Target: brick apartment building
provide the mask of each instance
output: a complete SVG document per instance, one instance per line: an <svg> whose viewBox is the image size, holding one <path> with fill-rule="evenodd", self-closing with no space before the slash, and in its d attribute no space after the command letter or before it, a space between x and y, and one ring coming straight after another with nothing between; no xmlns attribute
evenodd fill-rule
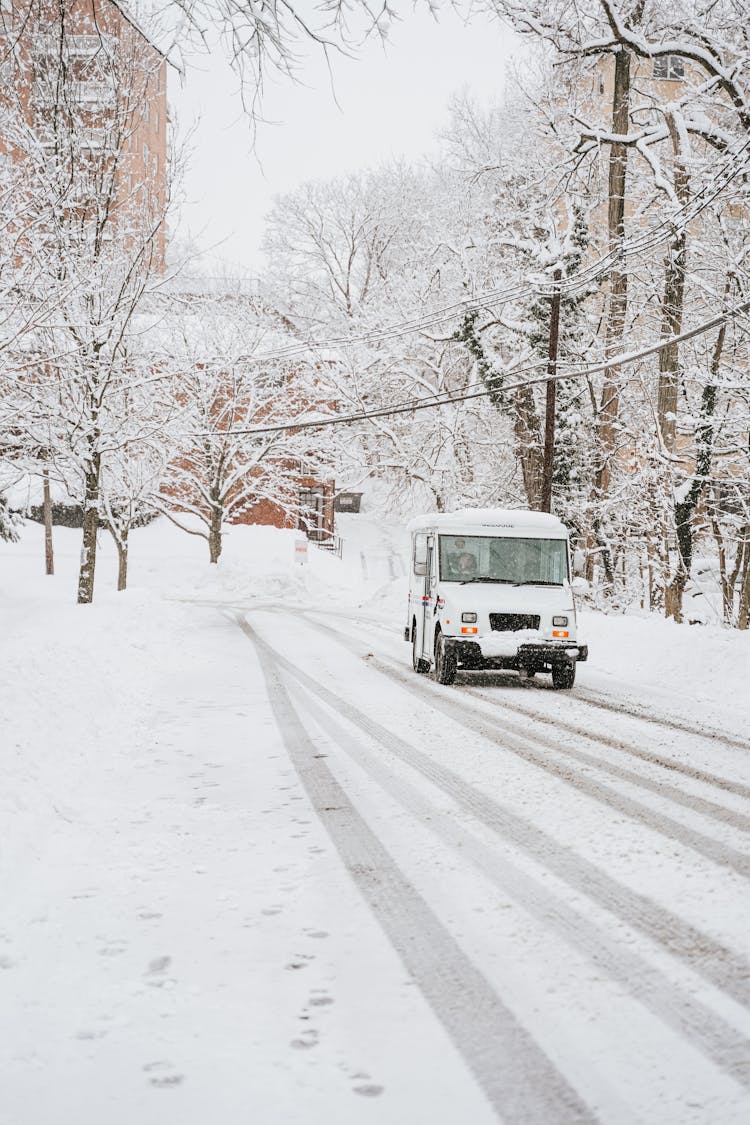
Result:
<svg viewBox="0 0 750 1125"><path fill-rule="evenodd" d="M167 60L136 23L126 5L113 0L67 0L63 5L47 0L13 0L0 4L0 102L6 112L0 131L0 161L19 163L30 159L29 138L36 140L36 157L58 161L74 183L67 197L78 198L81 212L91 203L90 184L109 159L116 162L113 198L107 200L112 223L126 222L147 196L154 215L163 212L167 194ZM164 270L165 232L162 225L155 237L153 267ZM70 150L63 165L61 135L67 129Z"/></svg>

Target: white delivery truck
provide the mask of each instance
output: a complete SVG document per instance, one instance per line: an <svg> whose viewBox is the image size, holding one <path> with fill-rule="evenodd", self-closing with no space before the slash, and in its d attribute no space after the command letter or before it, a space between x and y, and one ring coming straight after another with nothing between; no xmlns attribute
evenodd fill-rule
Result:
<svg viewBox="0 0 750 1125"><path fill-rule="evenodd" d="M521 510L469 509L446 514L431 514L416 519L409 525L412 539L408 615L403 637L412 644L413 669L423 674L431 670L439 683L451 684L459 670L515 669L526 679L538 672L551 672L554 688L572 688L577 662L587 660L587 646L578 642L573 589L586 584L583 579L572 580L568 531L559 519L549 514Z"/></svg>

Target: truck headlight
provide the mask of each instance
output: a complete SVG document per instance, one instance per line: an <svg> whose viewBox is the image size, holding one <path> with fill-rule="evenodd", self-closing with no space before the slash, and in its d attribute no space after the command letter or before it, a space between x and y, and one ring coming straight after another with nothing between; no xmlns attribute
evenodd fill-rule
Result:
<svg viewBox="0 0 750 1125"><path fill-rule="evenodd" d="M477 612L463 612L461 616L462 622L467 623L476 623L477 619Z"/></svg>
<svg viewBox="0 0 750 1125"><path fill-rule="evenodd" d="M564 627L568 625L568 617L563 615L561 616L553 616L552 621L553 626L558 627Z"/></svg>

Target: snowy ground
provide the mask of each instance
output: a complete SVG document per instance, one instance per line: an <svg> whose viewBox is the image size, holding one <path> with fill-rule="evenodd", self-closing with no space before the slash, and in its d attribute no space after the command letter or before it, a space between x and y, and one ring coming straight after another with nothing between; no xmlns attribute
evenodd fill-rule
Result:
<svg viewBox="0 0 750 1125"><path fill-rule="evenodd" d="M94 607L73 606L79 532L56 530L57 576L44 577L41 530L29 525L20 546L0 545L0 587L3 783L0 790L0 1117L1 1125L197 1125L205 1123L431 1125L585 1122L732 1125L750 1120L750 936L747 908L750 759L747 754L749 637L714 628L584 614L590 656L570 694L519 682L512 674L462 678L450 689L413 674L402 634L405 588L402 541L396 532L354 516L343 521L344 561L313 552L307 567L294 567L292 533L236 528L219 569L207 567L204 544L160 522L134 535L129 592L114 593L115 561L105 537Z"/></svg>

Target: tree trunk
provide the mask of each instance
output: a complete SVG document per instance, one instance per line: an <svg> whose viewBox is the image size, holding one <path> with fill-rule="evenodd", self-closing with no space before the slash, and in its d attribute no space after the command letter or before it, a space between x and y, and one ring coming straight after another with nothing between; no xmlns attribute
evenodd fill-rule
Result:
<svg viewBox="0 0 750 1125"><path fill-rule="evenodd" d="M625 330L628 294L628 278L626 264L622 255L622 247L625 236L625 214L628 147L620 142L610 145L608 192L608 248L615 264L611 273L605 335L605 353L608 359L622 350ZM609 368L605 374L597 420L597 441L598 463L594 476L593 499L596 504L605 498L609 490L611 475L611 462L616 449L617 423L619 411L619 368ZM627 50L621 48L615 55L612 124L613 133L623 135L629 133L630 79L631 57Z"/></svg>
<svg viewBox="0 0 750 1125"><path fill-rule="evenodd" d="M118 592L126 590L127 584L128 550L128 530L126 527L121 533L120 538L115 540L118 553L118 582L117 586Z"/></svg>
<svg viewBox="0 0 750 1125"><path fill-rule="evenodd" d="M687 235L684 230L671 246L665 261L665 284L662 311L662 324L661 337L665 339L680 333L682 324L687 256ZM674 452L676 439L676 420L679 386L679 346L673 341L659 353L659 374L657 408L658 424L663 445L668 453Z"/></svg>
<svg viewBox="0 0 750 1125"><path fill-rule="evenodd" d="M681 624L683 595L689 575L692 559L692 516L702 489L702 483L697 479L707 467L696 464L696 476L686 496L675 504L675 521L677 540L677 557L675 570L665 592L665 616ZM665 261L665 279L662 313L661 337L666 340L682 331L688 242L687 230L683 229L676 237L670 247ZM657 405L657 419L663 447L670 456L676 448L676 423L679 389L679 344L672 342L659 353L659 375ZM681 205L687 205L690 199L690 183L686 160L689 154L683 150L681 138L672 114L666 113L674 153L674 179L675 193ZM709 415L713 413L715 394L714 387L704 387L703 410L710 406ZM718 367L724 337L721 331L712 365ZM706 391L713 392L713 398L706 399ZM711 435L712 429L709 421L708 428Z"/></svg>
<svg viewBox="0 0 750 1125"><path fill-rule="evenodd" d="M208 539L209 543L210 561L213 564L217 563L221 554L222 548L222 510L217 502L213 502L212 505Z"/></svg>
<svg viewBox="0 0 750 1125"><path fill-rule="evenodd" d="M680 557L677 564L676 570L669 584L665 589L664 600L664 610L666 618L673 618L676 623L683 623L682 608L683 595L688 576Z"/></svg>
<svg viewBox="0 0 750 1125"><path fill-rule="evenodd" d="M45 468L43 472L43 512L45 536L45 569L48 576L54 575L54 560L52 526L52 510L49 479L49 470Z"/></svg>
<svg viewBox="0 0 750 1125"><path fill-rule="evenodd" d="M610 147L608 187L608 249L614 263L610 278L605 335L605 354L608 359L622 351L625 331L628 296L628 274L623 252L625 232L626 188L628 157L628 146L621 143L613 143ZM612 463L617 447L619 404L619 368L613 367L606 370L596 422L596 464L591 494L594 516L587 544L586 578L593 582L595 553L598 549L604 567L607 586L612 587L612 570L606 545L601 533L602 504L610 490ZM630 122L631 54L621 47L615 55L612 115L612 132L621 135L628 135Z"/></svg>
<svg viewBox="0 0 750 1125"><path fill-rule="evenodd" d="M100 454L96 453L92 456L91 466L85 477L85 491L82 546L79 575L77 600L79 604L90 604L93 600L99 509L99 497L101 462Z"/></svg>
<svg viewBox="0 0 750 1125"><path fill-rule="evenodd" d="M729 580L726 548L720 526L714 510L712 504L709 507L709 517L717 549L720 579L722 592L723 618L725 624L732 624L733 595Z"/></svg>
<svg viewBox="0 0 750 1125"><path fill-rule="evenodd" d="M750 625L750 525L745 525L743 532L745 538L742 565L740 573L740 582L738 616L738 629L747 630Z"/></svg>
<svg viewBox="0 0 750 1125"><path fill-rule="evenodd" d="M693 531L692 522L694 513L705 487L705 482L710 473L712 459L714 435L714 420L717 396L717 384L727 325L721 325L712 356L709 381L702 390L700 421L696 435L695 473L690 486L683 500L675 503L675 521L678 549L677 569L669 587L665 601L665 616L674 618L678 622L682 622L682 601L685 587L691 571L693 551ZM725 299L729 290L729 281L725 290Z"/></svg>
<svg viewBox="0 0 750 1125"><path fill-rule="evenodd" d="M552 513L552 489L554 470L556 397L556 380L559 334L560 302L560 283L563 271L559 267L554 274L555 288L551 302L548 347L548 356L544 445L543 476L540 510L548 513Z"/></svg>
<svg viewBox="0 0 750 1125"><path fill-rule="evenodd" d="M514 416L514 429L528 506L532 510L541 510L544 473L544 449L540 422L531 387L518 388L513 394Z"/></svg>

